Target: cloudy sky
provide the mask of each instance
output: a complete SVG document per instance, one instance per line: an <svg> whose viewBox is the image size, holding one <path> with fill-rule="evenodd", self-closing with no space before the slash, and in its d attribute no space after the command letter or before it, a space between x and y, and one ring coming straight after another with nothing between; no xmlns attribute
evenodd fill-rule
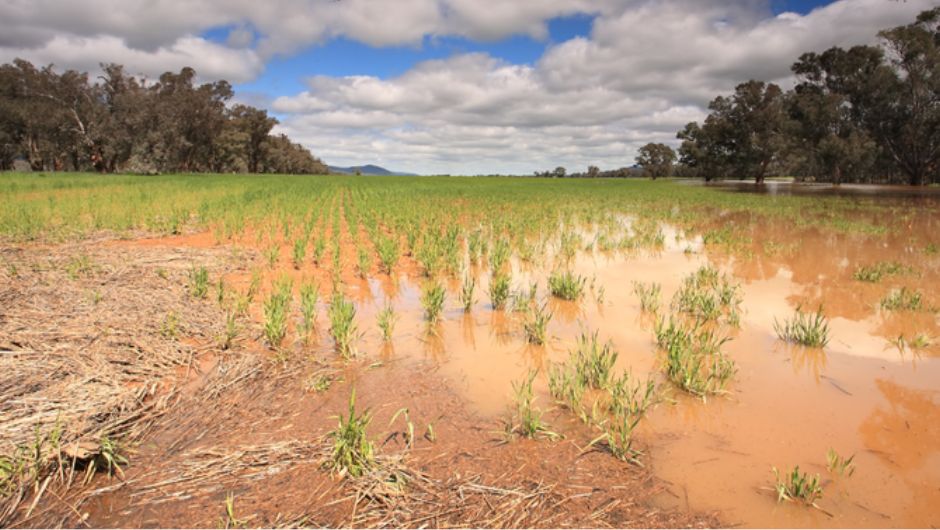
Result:
<svg viewBox="0 0 940 530"><path fill-rule="evenodd" d="M22 57L36 63L95 72L99 62L117 62L146 77L192 65L203 80L226 79L235 85L238 99L267 109L282 121L278 128L332 165L378 164L393 169L426 173L528 173L561 165L577 171L591 164L610 169L632 164L637 148L650 140L674 143L675 132L689 121L702 119L708 101L750 77L789 84L789 65L804 51L875 42L877 30L911 22L919 11L935 6L935 0L326 0L3 0L0 4L0 62Z"/></svg>

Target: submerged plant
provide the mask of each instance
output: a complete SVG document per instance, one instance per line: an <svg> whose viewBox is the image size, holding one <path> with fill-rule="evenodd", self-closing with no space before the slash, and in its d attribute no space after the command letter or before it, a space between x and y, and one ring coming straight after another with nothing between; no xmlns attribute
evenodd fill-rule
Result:
<svg viewBox="0 0 940 530"><path fill-rule="evenodd" d="M264 324L263 329L264 335L270 346L275 349L279 348L287 332L287 324L291 298L292 284L291 279L285 276L280 278L275 284L272 292L264 303Z"/></svg>
<svg viewBox="0 0 940 530"><path fill-rule="evenodd" d="M357 265L359 274L361 278L367 278L371 267L371 257L368 251L365 247L360 247L358 250L358 260Z"/></svg>
<svg viewBox="0 0 940 530"><path fill-rule="evenodd" d="M695 272L683 279L681 286L674 296L672 302L673 311L683 313L697 320L718 322L722 320L733 326L738 326L740 322L740 306L742 299L739 285L735 283L726 275L719 273L717 269L710 266L703 266Z"/></svg>
<svg viewBox="0 0 940 530"><path fill-rule="evenodd" d="M611 372L617 358L618 354L610 341L601 344L598 339L598 332L596 331L590 336L583 333L579 336L576 348L571 354L571 360L576 374L581 384L586 387L598 389L607 387L611 379Z"/></svg>
<svg viewBox="0 0 940 530"><path fill-rule="evenodd" d="M328 434L333 440L333 447L330 458L327 464L331 471L336 472L343 476L360 477L375 465L375 451L374 446L367 436L366 430L372 419L372 414L368 409L358 414L355 408L356 393L354 388L350 396L347 417L340 414L337 428Z"/></svg>
<svg viewBox="0 0 940 530"><path fill-rule="evenodd" d="M400 253L398 242L391 237L382 237L376 245L383 273L391 274L393 268L399 259Z"/></svg>
<svg viewBox="0 0 940 530"><path fill-rule="evenodd" d="M880 262L872 265L859 267L852 275L855 280L872 283L877 283L885 276L901 274L909 269L897 262Z"/></svg>
<svg viewBox="0 0 940 530"><path fill-rule="evenodd" d="M782 477L776 468L772 468L775 478L775 488L778 498L778 502L787 501L796 501L801 502L807 505L815 506L815 502L822 497L823 492L818 474L811 477L806 473L801 473L798 465L797 466L788 473Z"/></svg>
<svg viewBox="0 0 940 530"><path fill-rule="evenodd" d="M331 335L334 341L336 350L343 358L348 359L356 355L353 342L357 333L357 328L354 321L356 313L355 307L353 303L345 298L340 292L335 292L331 301L329 309L329 316L331 325L330 330Z"/></svg>
<svg viewBox="0 0 940 530"><path fill-rule="evenodd" d="M533 285L531 289L528 290L523 287L518 288L512 291L510 297L510 306L514 312L524 313L528 313L535 299L536 295L537 285Z"/></svg>
<svg viewBox="0 0 940 530"><path fill-rule="evenodd" d="M661 285L658 283L651 283L633 282L633 292L636 294L640 301L641 310L650 313L656 313L660 308L661 303L660 299L661 291Z"/></svg>
<svg viewBox="0 0 940 530"><path fill-rule="evenodd" d="M603 433L588 445L592 446L602 442L611 454L618 459L639 464L637 458L640 452L633 448L633 432L643 416L624 413L615 413L610 419L603 424Z"/></svg>
<svg viewBox="0 0 940 530"><path fill-rule="evenodd" d="M306 380L304 384L305 390L309 392L323 392L329 389L333 382L334 378L330 373L322 371L318 371L311 374Z"/></svg>
<svg viewBox="0 0 940 530"><path fill-rule="evenodd" d="M303 283L300 288L300 297L302 322L301 326L304 337L309 336L310 332L314 329L316 321L316 308L319 297L319 289L316 282Z"/></svg>
<svg viewBox="0 0 940 530"><path fill-rule="evenodd" d="M880 305L883 309L891 311L899 311L903 310L912 311L916 311L922 309L922 294L918 291L909 290L906 286L901 288L892 290L881 300Z"/></svg>
<svg viewBox="0 0 940 530"><path fill-rule="evenodd" d="M560 252L566 263L570 263L574 258L581 244L581 239L573 230L565 229L561 234L559 244L560 248Z"/></svg>
<svg viewBox="0 0 940 530"><path fill-rule="evenodd" d="M634 247L659 248L663 246L665 242L665 235L657 221L650 219L641 218L633 223L632 228L634 234L632 238L632 244Z"/></svg>
<svg viewBox="0 0 940 530"><path fill-rule="evenodd" d="M562 299L571 301L576 300L580 297L583 291L586 280L581 276L569 271L560 272L556 271L551 273L548 279L548 287L552 295Z"/></svg>
<svg viewBox="0 0 940 530"><path fill-rule="evenodd" d="M553 316L552 312L548 310L544 303L540 306L536 306L531 312L527 313L524 329L527 342L537 345L541 345L546 342L547 334L547 326Z"/></svg>
<svg viewBox="0 0 940 530"><path fill-rule="evenodd" d="M401 408L394 414L389 422L389 428L399 416L403 416L405 422L406 430L402 432L404 436L406 447L410 449L413 447L415 439L415 428L407 408Z"/></svg>
<svg viewBox="0 0 940 530"><path fill-rule="evenodd" d="M694 395L703 396L724 392L724 388L736 372L736 364L721 351L721 346L730 339L718 336L713 329L709 329L699 323L690 324L671 315L667 323L662 317L657 321L655 333L659 347L666 353L664 363L667 376L672 382L682 389Z"/></svg>
<svg viewBox="0 0 940 530"><path fill-rule="evenodd" d="M773 325L775 332L780 339L789 342L811 347L825 347L829 341L829 330L828 321L822 312L822 307L818 308L815 314L802 313L801 307L797 307L794 317L790 319L785 319L782 325L775 319Z"/></svg>
<svg viewBox="0 0 940 530"><path fill-rule="evenodd" d="M478 263L484 251L483 237L481 229L477 229L470 232L467 237L467 245L469 258L472 263Z"/></svg>
<svg viewBox="0 0 940 530"><path fill-rule="evenodd" d="M928 347L931 345L931 341L929 337L923 333L919 333L912 339L908 342L911 347L915 349L920 349Z"/></svg>
<svg viewBox="0 0 940 530"><path fill-rule="evenodd" d="M512 384L514 393L515 409L514 414L507 423L506 434L510 437L515 434L530 438L543 435L553 438L557 437L557 434L549 430L547 425L541 419L542 412L534 406L535 397L532 385L538 370L531 370L523 380Z"/></svg>
<svg viewBox="0 0 940 530"><path fill-rule="evenodd" d="M425 313L425 319L432 324L437 323L440 319L446 295L444 287L440 284L435 282L430 282L424 286L421 298L421 302Z"/></svg>
<svg viewBox="0 0 940 530"><path fill-rule="evenodd" d="M472 307L475 302L474 295L476 284L476 282L474 278L468 274L464 279L461 287L460 298L460 302L465 312L469 313L471 311Z"/></svg>
<svg viewBox="0 0 940 530"><path fill-rule="evenodd" d="M510 278L508 274L501 273L497 274L494 274L491 280L489 292L492 306L494 310L499 310L504 308L509 297L510 293Z"/></svg>
<svg viewBox="0 0 940 530"><path fill-rule="evenodd" d="M854 460L855 454L846 459L837 453L832 447L827 452L827 470L838 475L851 476L855 470Z"/></svg>
<svg viewBox="0 0 940 530"><path fill-rule="evenodd" d="M609 410L613 415L624 414L634 416L642 416L653 405L655 397L655 383L651 378L643 382L632 376L631 372L625 371L619 378L611 379L608 388L610 395Z"/></svg>
<svg viewBox="0 0 940 530"><path fill-rule="evenodd" d="M889 345L896 347L901 354L905 353L908 349L915 350L921 350L930 346L931 344L931 340L926 334L920 333L909 339L903 334L898 335L895 339L889 341Z"/></svg>
<svg viewBox="0 0 940 530"><path fill-rule="evenodd" d="M501 238L496 241L490 252L490 263L491 271L494 276L502 272L503 267L508 261L511 253L509 241Z"/></svg>
<svg viewBox="0 0 940 530"><path fill-rule="evenodd" d="M377 317L377 323L382 333L382 336L385 341L391 340L394 328L397 318L393 307L390 301L387 301L383 309L378 312Z"/></svg>
<svg viewBox="0 0 940 530"><path fill-rule="evenodd" d="M563 404L581 417L583 417L583 413L581 405L586 386L574 368L564 364L554 364L549 367L548 374L548 380L550 395L557 401Z"/></svg>

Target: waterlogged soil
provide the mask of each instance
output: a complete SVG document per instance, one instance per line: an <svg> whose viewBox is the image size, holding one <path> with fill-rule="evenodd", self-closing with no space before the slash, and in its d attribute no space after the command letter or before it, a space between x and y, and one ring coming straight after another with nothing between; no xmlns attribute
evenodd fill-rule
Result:
<svg viewBox="0 0 940 530"><path fill-rule="evenodd" d="M889 229L883 233L861 233L793 224L792 220L715 216L710 228L733 227L734 242L714 245L665 225L663 248L607 253L594 249L581 252L569 266L587 280L583 297L574 303L551 298L545 287L551 265L510 262L514 289L538 282L538 296L553 313L545 346L526 344L520 313L492 310L488 295L489 270L480 264L469 269L476 279L476 302L468 313L458 303L460 280L446 281L447 297L441 323L428 325L419 299L424 279L412 256L403 256L391 275L379 274L377 259L364 279L351 265L358 259L347 224L341 223L344 292L356 303L360 358L348 366L336 362L327 330L326 305L334 272L330 260L293 266L288 243L282 243L274 268L268 267L252 234L221 244L211 233L115 243L155 248L233 246L253 258L262 271L262 298L277 277L291 276L296 296L303 281L317 281L321 295L317 329L305 345L292 322L285 352L304 360L292 370L267 374L232 389L225 413L203 410L197 399L155 428L126 471L129 485L100 493L89 509L88 523L94 526L211 526L218 523L225 493L234 489L249 525L282 523L303 512L303 505L335 499L335 511L321 523L352 524L353 501L343 501L335 482L320 467L302 463L267 481L217 484L207 489L171 491L155 501L138 484L157 481L159 469L183 465L185 451L308 438L331 430L354 385L363 405L377 411L370 434L378 438L403 427L390 421L396 411L407 407L420 437L431 423L437 435L420 439L410 457L431 477L473 476L497 485L525 477L559 485L568 518L541 521L549 526L659 526L712 525L758 527L937 527L940 521L940 343L940 211L927 207L902 220L859 214L860 222ZM662 376L661 357L653 338L654 316L642 312L632 282L658 282L665 307L685 276L705 265L713 265L742 284L742 324L724 348L739 368L725 395L697 398L678 391ZM664 396L639 425L635 435L643 468L587 447L596 434L550 399L544 367L566 360L580 333L596 332L620 353L615 368L655 380ZM537 400L550 429L566 437L561 441L501 441L500 426L512 404L512 385L534 369L541 369L535 381ZM830 342L824 349L793 346L778 340L773 323L791 316L796 308L821 308L830 319ZM824 492L816 507L777 501L772 467L785 472L794 466L820 476ZM920 311L887 311L879 303L891 290L903 287L921 292L924 302ZM249 310L255 326L236 346L270 359L257 328L263 314L258 301ZM870 284L853 278L857 267L897 261L904 269ZM827 450L854 457L855 473L843 476L825 469ZM391 341L383 341L375 317L390 302L399 316ZM310 392L305 383L316 370L328 370L336 380L326 392ZM244 291L251 281L250 266L222 274L227 286ZM208 374L226 366L225 357L200 364ZM908 343L921 334L931 345L915 348ZM208 383L205 377L194 384L193 395ZM397 436L388 448L402 448Z"/></svg>
<svg viewBox="0 0 940 530"><path fill-rule="evenodd" d="M450 309L431 337L424 334L417 284L400 278L397 299L403 319L392 349L395 355L433 360L479 413L494 417L504 414L511 401L511 382L521 380L529 370L565 360L579 333L598 331L600 337L610 339L619 353L617 368L660 381L670 396L641 422L637 436L645 453L643 460L669 486L659 498L662 507L698 511L719 510L725 524L751 526L903 526L929 526L939 524L935 507L940 500L940 351L935 344L918 350L900 349L890 341L901 335L940 337L936 311L890 313L876 307L891 285L921 290L927 300L940 300L940 261L886 243L870 257L916 263L916 272L870 285L853 279L849 257L871 242L808 233L797 239L800 249L771 258L759 256L742 259L711 251L685 252L696 243L673 243L675 231L667 231L667 245L661 252L612 257L599 253L579 257L573 269L605 289L599 303L597 288L578 303L553 300L548 345L526 345L519 315L482 309L465 315L459 307ZM728 396L699 399L672 390L660 374L660 358L654 343L652 317L641 312L631 281L660 282L666 302L678 288L682 277L711 262L741 280L744 294L742 326L725 348L739 367ZM776 339L773 322L789 316L797 306L816 308L820 303L831 316L831 342L823 349L788 345ZM815 509L792 503L777 504L771 468L788 469L795 465L823 478L824 496ZM856 472L847 478L826 471L826 452L831 447L844 456L855 455ZM366 329L386 297L375 282L364 299L363 320ZM545 377L535 380L543 408L552 406ZM518 269L516 278L545 283L545 274ZM488 276L480 275L481 298L486 298Z"/></svg>

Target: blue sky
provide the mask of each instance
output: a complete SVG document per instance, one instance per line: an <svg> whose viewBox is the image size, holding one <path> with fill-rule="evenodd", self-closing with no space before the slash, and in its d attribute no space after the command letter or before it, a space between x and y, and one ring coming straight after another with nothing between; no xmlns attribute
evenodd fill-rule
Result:
<svg viewBox="0 0 940 530"><path fill-rule="evenodd" d="M476 41L463 37L425 37L420 45L407 45L376 47L343 37L333 39L323 44L314 45L288 56L276 55L266 65L263 75L254 81L235 85L237 90L274 96L299 92L304 89L304 78L315 75L340 76L368 75L384 79L401 75L422 61L445 58L466 53L481 52L514 64L534 64L549 46L577 37L589 36L594 15L573 15L551 19L547 22L549 38L538 40L526 35L514 35L495 41ZM206 38L220 43L226 41L231 27L213 28L202 35Z"/></svg>
<svg viewBox="0 0 940 530"><path fill-rule="evenodd" d="M256 80L235 85L237 90L271 97L296 93L305 89L304 78L315 75L340 76L367 75L385 79L403 74L415 65L426 60L447 58L456 54L482 52L514 64L533 64L542 56L548 47L576 37L589 37L595 15L580 14L550 19L547 23L549 38L541 40L525 35L514 35L495 41L476 41L461 37L425 37L420 45L376 47L343 37L330 40L323 44L314 45L288 56L275 56L266 64L264 73ZM772 0L770 10L774 15L788 10L806 15L815 8L831 3L824 0ZM231 26L210 29L202 34L205 38L221 43L227 39Z"/></svg>

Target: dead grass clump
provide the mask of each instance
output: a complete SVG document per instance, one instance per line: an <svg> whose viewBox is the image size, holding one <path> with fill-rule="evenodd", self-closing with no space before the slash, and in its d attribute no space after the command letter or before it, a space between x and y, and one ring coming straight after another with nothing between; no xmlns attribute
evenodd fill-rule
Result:
<svg viewBox="0 0 940 530"><path fill-rule="evenodd" d="M35 256L26 251L7 258L18 265L16 281L2 284L0 298L0 455L15 468L0 495L0 526L12 525L27 519L45 492L74 483L71 468L125 468L125 455L114 449L126 441L138 439L175 401L181 379L193 364L197 350L177 340L181 335L214 343L224 321L221 309L207 301L194 303L187 298L187 278L193 261L205 261L207 257L192 250L107 249L82 251L97 267L67 282L69 260L75 249L61 248ZM161 333L167 313L178 315L177 334ZM26 265L41 259L51 262L47 268ZM149 271L154 267L166 270L165 279ZM91 301L86 293L92 288L102 294ZM21 466L27 452L29 466Z"/></svg>

